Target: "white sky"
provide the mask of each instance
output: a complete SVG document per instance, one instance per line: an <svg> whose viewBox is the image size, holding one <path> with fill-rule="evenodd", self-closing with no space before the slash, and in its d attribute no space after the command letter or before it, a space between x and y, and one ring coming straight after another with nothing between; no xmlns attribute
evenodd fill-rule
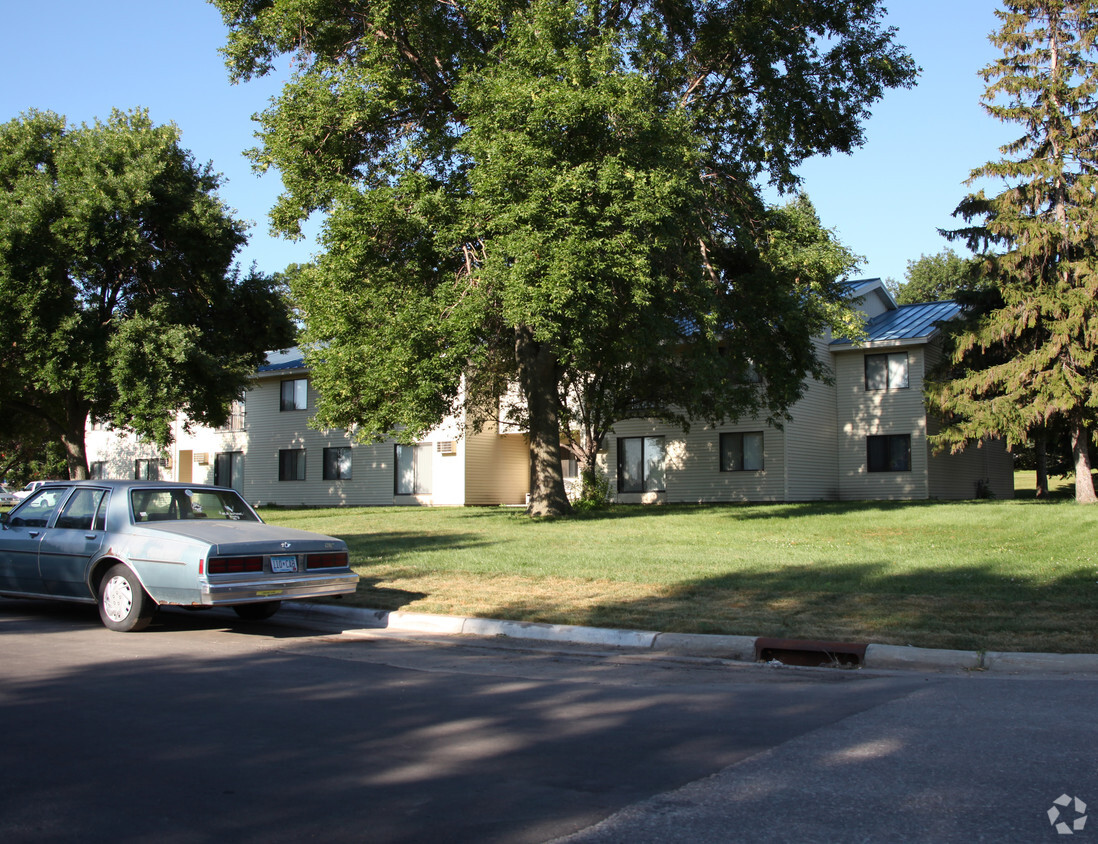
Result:
<svg viewBox="0 0 1098 844"><path fill-rule="evenodd" d="M217 10L201 0L38 0L0 0L0 12L8 35L0 59L0 121L5 122L32 108L59 112L75 124L109 116L112 108L148 107L154 123L175 122L182 131L182 142L200 162L210 161L228 180L220 195L238 215L255 223L248 247L239 255L243 266L255 261L262 272L277 272L290 263L307 261L316 247L310 240L294 243L268 236L267 215L281 187L277 176L256 177L241 152L254 144L252 114L262 110L276 89L274 81L262 80L237 86L230 85L219 50L226 33ZM998 157L998 146L1012 138L1015 130L986 117L979 103L985 85L976 73L997 57L986 36L998 27L993 0L891 0L889 20L924 72L916 89L887 92L869 121L865 146L852 155L814 159L802 168L806 189L826 226L836 230L843 243L865 259L859 275L902 278L909 260L935 253L949 245L936 231L961 224L950 215L967 190L963 184L971 169Z"/></svg>

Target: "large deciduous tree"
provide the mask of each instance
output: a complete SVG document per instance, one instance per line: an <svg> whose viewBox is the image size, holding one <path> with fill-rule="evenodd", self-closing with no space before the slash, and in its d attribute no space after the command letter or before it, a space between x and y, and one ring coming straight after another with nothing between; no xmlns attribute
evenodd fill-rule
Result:
<svg viewBox="0 0 1098 844"><path fill-rule="evenodd" d="M761 181L791 189L796 165L811 154L850 150L862 142L861 121L886 88L911 84L917 69L882 22L878 0L806 0L797 3L534 0L356 0L214 0L230 30L225 53L235 80L266 73L287 53L294 69L280 97L262 116L257 165L281 170L285 191L271 214L276 227L292 235L313 211L325 212L320 259L294 276L293 293L305 319L309 361L320 394L319 425L354 428L358 437L416 436L459 407L489 410L510 382L520 385L533 463L532 513L546 515L568 510L560 469L562 429L576 414L563 400L576 379L607 373L637 389L636 411L664 416L672 393L680 416L730 417L747 408L741 375L751 366L764 374L778 415L814 366L809 336L843 311L836 279L802 278L773 266L770 214L759 198ZM706 388L662 390L654 379L677 377L687 365Z"/></svg>
<svg viewBox="0 0 1098 844"><path fill-rule="evenodd" d="M292 329L283 300L271 281L253 272L242 277L232 260L245 241L244 224L234 219L217 197L218 176L180 147L177 127L153 125L145 112L115 113L105 122L71 127L57 114L33 111L0 126L0 336L0 436L14 437L36 426L64 445L70 477L87 477L84 431L89 416L166 445L177 410L196 422L223 424L231 401L264 358L264 351L291 343Z"/></svg>
<svg viewBox="0 0 1098 844"><path fill-rule="evenodd" d="M903 283L888 285L898 304L951 301L957 299L959 295L971 290L977 290L990 283L979 274L981 258L964 258L951 249L946 249L934 255L922 255L917 259L908 261Z"/></svg>
<svg viewBox="0 0 1098 844"><path fill-rule="evenodd" d="M1098 205L1096 171L1098 164L1098 67L1094 41L1098 35L1098 4L1092 0L1007 0L998 15L1003 25L991 38L1004 55L982 72L988 84L984 106L994 117L1021 125L1024 134L1002 148L1003 158L973 170L972 179L1000 179L1004 190L990 197L982 190L965 198L956 211L973 225L954 233L975 250L995 247L998 251L987 258L982 272L995 284L997 303L978 314L953 341L953 378L933 385L929 395L950 421L937 440L955 449L984 436L1000 436L1010 444L1026 443L1056 425L1070 430L1075 466L1076 500L1090 504L1096 500L1089 450L1090 432L1098 415Z"/></svg>

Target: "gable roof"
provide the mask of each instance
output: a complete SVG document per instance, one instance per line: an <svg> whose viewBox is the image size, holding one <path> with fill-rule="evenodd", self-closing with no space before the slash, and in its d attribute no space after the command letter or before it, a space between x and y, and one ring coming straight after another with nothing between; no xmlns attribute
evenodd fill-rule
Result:
<svg viewBox="0 0 1098 844"><path fill-rule="evenodd" d="M934 302L899 306L893 310L887 311L869 320L866 325L867 338L858 344L858 348L886 345L925 343L938 332L940 323L954 318L961 313L961 305L955 302ZM830 346L837 351L844 346L853 348L854 344L847 338L832 340Z"/></svg>

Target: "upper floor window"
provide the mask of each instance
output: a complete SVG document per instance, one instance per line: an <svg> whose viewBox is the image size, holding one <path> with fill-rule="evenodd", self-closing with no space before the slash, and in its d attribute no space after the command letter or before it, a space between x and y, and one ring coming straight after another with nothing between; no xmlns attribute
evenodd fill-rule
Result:
<svg viewBox="0 0 1098 844"><path fill-rule="evenodd" d="M908 355L905 351L898 353L874 354L865 354L865 387L866 391L908 388L909 384L909 372Z"/></svg>
<svg viewBox="0 0 1098 844"><path fill-rule="evenodd" d="M764 468L763 459L763 432L749 432L741 433L734 433L721 433L720 438L720 468L721 472L736 471L760 471Z"/></svg>
<svg viewBox="0 0 1098 844"><path fill-rule="evenodd" d="M618 438L618 492L665 491L664 448L664 439L661 435L651 437Z"/></svg>
<svg viewBox="0 0 1098 844"><path fill-rule="evenodd" d="M281 381L281 392L280 411L307 410L307 379L297 379L285 380Z"/></svg>
<svg viewBox="0 0 1098 844"><path fill-rule="evenodd" d="M245 399L243 393L239 398L231 402L229 415L225 425L219 430L227 432L243 431L245 427ZM294 383L292 382L283 382L286 383ZM288 409L284 407L281 409Z"/></svg>

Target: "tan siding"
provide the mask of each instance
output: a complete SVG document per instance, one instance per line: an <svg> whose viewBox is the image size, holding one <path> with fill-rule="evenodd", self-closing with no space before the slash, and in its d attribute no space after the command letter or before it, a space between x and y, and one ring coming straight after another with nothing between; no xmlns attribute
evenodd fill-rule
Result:
<svg viewBox="0 0 1098 844"><path fill-rule="evenodd" d="M931 453L929 457L929 473L930 497L940 499L969 499L977 497L978 493L988 493L996 498L1014 498L1014 467L1013 458L1002 440L994 439L971 444L956 454L945 452L938 454ZM928 419L928 431L932 436L940 428L934 419Z"/></svg>
<svg viewBox="0 0 1098 844"><path fill-rule="evenodd" d="M308 409L301 411L280 411L280 385L283 377L260 379L246 397L246 420L247 446L244 450L244 495L249 501L266 504L319 506L392 504L393 498L393 447L391 443L364 445L352 444L344 431L323 432L314 430L307 425L315 410L316 397L310 382L308 393ZM323 480L323 451L325 447L352 445L352 480ZM304 448L306 452L305 481L278 481L279 449Z"/></svg>
<svg viewBox="0 0 1098 844"><path fill-rule="evenodd" d="M989 493L997 498L1014 498L1014 465L1012 457L1001 440L986 440L978 444L971 444L958 454L943 453L934 455L932 448L928 457L929 494L931 498L944 499L968 499L976 497L979 484L986 484ZM930 344L925 349L926 366L928 371L941 361L942 353L938 344ZM937 433L940 427L934 416L927 419L928 437Z"/></svg>
<svg viewBox="0 0 1098 844"><path fill-rule="evenodd" d="M926 420L922 398L924 355L921 347L907 348L909 365L909 388L869 391L865 389L864 351L841 352L835 356L839 430L838 442L840 497L845 500L906 498L923 499L928 497L926 427ZM911 438L911 472L867 472L866 451L868 435L909 434ZM886 351L905 351L890 348Z"/></svg>
<svg viewBox="0 0 1098 844"><path fill-rule="evenodd" d="M480 433L467 432L465 444L466 504L483 506L524 504L529 487L529 450L525 436L516 434L498 435L495 423L488 423Z"/></svg>
<svg viewBox="0 0 1098 844"><path fill-rule="evenodd" d="M839 498L837 397L835 385L809 379L804 395L791 409L792 420L784 425L786 444L785 489L784 500L795 501L827 499L831 500ZM814 342L816 354L821 360L830 362L832 358L826 338L817 338Z"/></svg>
<svg viewBox="0 0 1098 844"><path fill-rule="evenodd" d="M783 470L785 458L784 445L785 439L781 431L757 421L743 421L714 428L706 426L693 426L688 434L673 426L651 420L626 420L616 425L607 439L606 461L613 500L623 503L747 501L781 501L784 488ZM666 491L662 493L617 493L617 441L619 437L664 436ZM756 432L763 432L764 470L757 472L720 472L719 441L721 432Z"/></svg>

